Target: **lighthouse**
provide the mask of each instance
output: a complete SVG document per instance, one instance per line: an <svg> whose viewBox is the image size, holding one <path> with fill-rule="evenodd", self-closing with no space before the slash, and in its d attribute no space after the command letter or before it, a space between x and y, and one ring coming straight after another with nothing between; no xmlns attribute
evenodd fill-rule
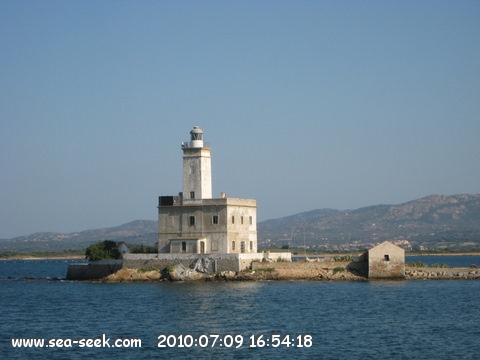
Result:
<svg viewBox="0 0 480 360"><path fill-rule="evenodd" d="M211 148L204 140L204 131L198 126L194 126L190 133L190 141L183 142L181 147L183 154L183 167L182 190L177 196L160 196L158 206L158 254L182 254L186 256L194 256L206 254L257 254L256 201L253 199L226 197L223 192L218 198L212 198Z"/></svg>
<svg viewBox="0 0 480 360"><path fill-rule="evenodd" d="M208 199L212 199L212 193L211 159L211 149L203 142L203 131L199 126L195 126L190 132L190 141L184 142L182 144L183 156L183 200Z"/></svg>

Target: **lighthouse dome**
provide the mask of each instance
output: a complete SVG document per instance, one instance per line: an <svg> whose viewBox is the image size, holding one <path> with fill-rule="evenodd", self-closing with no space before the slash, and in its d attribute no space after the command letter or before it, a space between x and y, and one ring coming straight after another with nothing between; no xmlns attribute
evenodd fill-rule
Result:
<svg viewBox="0 0 480 360"><path fill-rule="evenodd" d="M203 147L203 133L202 129L198 126L194 126L190 133L191 137L191 143L192 147Z"/></svg>

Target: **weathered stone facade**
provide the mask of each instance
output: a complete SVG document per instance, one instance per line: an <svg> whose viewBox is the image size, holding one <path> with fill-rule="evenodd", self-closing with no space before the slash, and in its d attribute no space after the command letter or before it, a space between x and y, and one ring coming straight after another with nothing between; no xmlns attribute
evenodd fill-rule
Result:
<svg viewBox="0 0 480 360"><path fill-rule="evenodd" d="M164 197L160 197L158 209L159 213L158 222L159 229L158 234L159 253L221 254L242 253L257 253L256 207L256 200L232 198L185 200L180 197L173 197L173 201L169 202Z"/></svg>
<svg viewBox="0 0 480 360"><path fill-rule="evenodd" d="M389 242L385 241L366 252L366 259L368 263L368 276L370 279L405 278L405 251L404 249Z"/></svg>

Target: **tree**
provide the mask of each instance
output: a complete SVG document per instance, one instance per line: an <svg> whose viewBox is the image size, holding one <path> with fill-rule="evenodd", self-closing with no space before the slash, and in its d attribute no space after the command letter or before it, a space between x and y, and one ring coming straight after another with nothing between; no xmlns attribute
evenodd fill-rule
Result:
<svg viewBox="0 0 480 360"><path fill-rule="evenodd" d="M131 253L156 253L159 251L158 250L157 246L152 246L140 244L128 244L128 246L130 250Z"/></svg>
<svg viewBox="0 0 480 360"><path fill-rule="evenodd" d="M107 259L119 259L121 254L118 250L115 242L110 240L105 240L91 245L86 249L85 254L86 258L90 261L95 261Z"/></svg>

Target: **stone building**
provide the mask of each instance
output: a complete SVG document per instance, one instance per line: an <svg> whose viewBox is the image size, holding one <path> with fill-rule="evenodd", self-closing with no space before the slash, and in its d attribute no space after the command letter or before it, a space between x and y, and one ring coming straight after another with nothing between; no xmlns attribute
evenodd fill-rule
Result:
<svg viewBox="0 0 480 360"><path fill-rule="evenodd" d="M398 279L405 277L405 251L404 249L389 242L385 241L367 251L365 254L368 265L368 278L377 279L385 279L389 278Z"/></svg>
<svg viewBox="0 0 480 360"><path fill-rule="evenodd" d="M257 253L257 236L256 201L251 199L229 198L222 192L219 198L212 198L211 153L211 148L203 140L203 131L196 125L190 133L190 141L182 143L183 159L183 182L182 191L176 196L160 196L158 206L158 254L236 254Z"/></svg>

